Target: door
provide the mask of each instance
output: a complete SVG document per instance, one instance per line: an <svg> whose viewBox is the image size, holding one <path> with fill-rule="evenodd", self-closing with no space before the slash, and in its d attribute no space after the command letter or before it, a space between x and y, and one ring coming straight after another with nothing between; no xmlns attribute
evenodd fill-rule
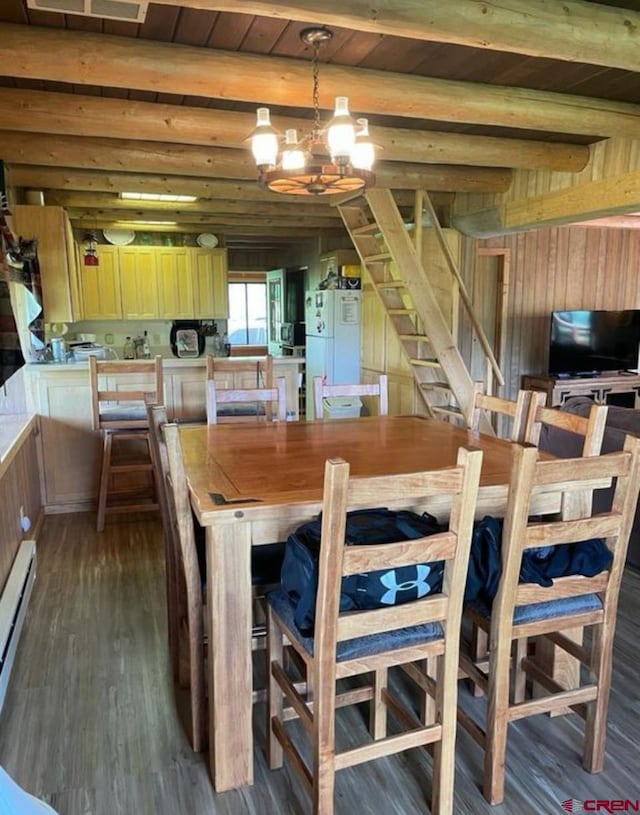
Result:
<svg viewBox="0 0 640 815"><path fill-rule="evenodd" d="M267 337L268 353L274 356L282 356L281 329L284 318L284 269L270 270L266 274L267 294Z"/></svg>

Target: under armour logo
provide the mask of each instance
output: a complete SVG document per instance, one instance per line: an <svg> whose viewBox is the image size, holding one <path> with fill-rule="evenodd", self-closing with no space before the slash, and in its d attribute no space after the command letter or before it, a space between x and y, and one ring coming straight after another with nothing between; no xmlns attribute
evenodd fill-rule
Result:
<svg viewBox="0 0 640 815"><path fill-rule="evenodd" d="M571 813L583 811L584 807L582 802L575 799L567 799L562 802L561 806L567 813Z"/></svg>
<svg viewBox="0 0 640 815"><path fill-rule="evenodd" d="M427 581L427 577L431 570L430 566L426 564L418 564L416 567L416 579L412 580L408 580L398 583L396 576L396 570L390 570L380 577L380 582L389 590L380 597L380 602L384 604L392 605L396 604L396 595L400 592L415 590L417 599L429 594L430 587Z"/></svg>

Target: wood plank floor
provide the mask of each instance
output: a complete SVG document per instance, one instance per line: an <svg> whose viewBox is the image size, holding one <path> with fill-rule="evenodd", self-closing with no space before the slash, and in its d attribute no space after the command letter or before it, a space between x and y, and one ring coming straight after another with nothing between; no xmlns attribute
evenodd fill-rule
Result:
<svg viewBox="0 0 640 815"><path fill-rule="evenodd" d="M94 514L49 516L38 544L38 575L7 698L0 720L0 763L24 788L48 801L62 815L214 815L308 813L304 796L287 770L269 772L259 749L256 756L256 783L252 788L221 794L212 793L204 757L192 754L178 720L168 679L160 524L149 519L125 523L109 522L103 534L96 534ZM491 808L479 793L481 753L462 730L458 735L455 814L543 815L563 812L560 803L566 799L640 799L640 766L637 731L640 711L639 666L640 574L629 571L625 577L616 638L607 758L604 774L591 776L580 768L581 722L575 717L549 719L542 715L510 726L505 805ZM424 796L430 796L430 758L419 750L345 771L337 777L336 815L411 815L429 812ZM340 721L339 733L362 726L358 712ZM256 732L262 741L262 710L256 710Z"/></svg>

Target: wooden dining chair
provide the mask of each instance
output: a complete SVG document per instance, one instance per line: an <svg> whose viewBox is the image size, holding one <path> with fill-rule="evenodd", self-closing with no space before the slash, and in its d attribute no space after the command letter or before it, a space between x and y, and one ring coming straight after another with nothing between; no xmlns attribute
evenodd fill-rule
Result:
<svg viewBox="0 0 640 815"><path fill-rule="evenodd" d="M207 422L212 425L224 421L247 421L249 417L266 421L286 421L286 381L283 377L274 380L273 371L273 359L270 355L257 359L216 358L209 354L207 358Z"/></svg>
<svg viewBox="0 0 640 815"><path fill-rule="evenodd" d="M587 417L562 410L556 407L545 407L546 394L542 392L532 392L526 423L524 441L538 446L545 427L576 434L583 437L581 456L588 456L600 455L606 424L608 406L594 403Z"/></svg>
<svg viewBox="0 0 640 815"><path fill-rule="evenodd" d="M146 402L163 403L163 384L162 359L159 355L152 360L139 360L128 362L99 360L91 354L89 361L92 429L103 433L103 449L97 509L97 531L103 531L106 513L157 511L159 507L157 496L157 487L152 477L150 485L151 496L142 495L140 485L131 481L132 473L153 472L149 443L149 432ZM118 387L125 381L129 382L128 389ZM108 503L110 493L113 501Z"/></svg>
<svg viewBox="0 0 640 815"><path fill-rule="evenodd" d="M504 418L510 422L510 432L508 438L514 442L525 442L528 415L531 395L531 391L519 389L516 401L502 397L484 394L481 390L477 389L474 396L474 405L472 415L472 424L471 429L475 432L479 432L482 414L489 414L490 419L495 416Z"/></svg>
<svg viewBox="0 0 640 815"><path fill-rule="evenodd" d="M534 446L515 446L507 509L502 532L502 571L497 594L491 608L478 601L465 608L465 614L489 633L489 656L487 669L476 664L466 653L461 653L461 670L486 690L487 700L483 728L465 710L459 710L459 720L484 750L483 794L491 804L502 803L504 796L506 751L508 724L529 716L568 708L585 719L583 767L590 772L600 772L603 767L613 642L619 589L640 485L640 439L628 436L622 452L571 459L540 460ZM551 586L518 582L525 552L536 549L536 557L552 557L552 552L538 547L555 547L569 565L563 572L581 571L576 558L592 564L592 572L605 565L605 570L589 577L578 573L553 578ZM584 666L573 687L563 686L548 673L536 647L534 654L517 645L533 637L551 642ZM568 500L574 492L582 493L603 482L616 484L610 511L594 515L589 504ZM562 497L562 517L529 517L532 498L539 491L557 491ZM518 670L535 683L535 695L527 699L516 699L515 683ZM584 626L591 629L590 645L577 644L568 632ZM553 722L547 724L551 750L553 741Z"/></svg>
<svg viewBox="0 0 640 815"><path fill-rule="evenodd" d="M165 406L149 405L147 409L152 443L152 453L162 491L161 508L165 541L167 609L170 658L174 683L189 688L189 732L192 748L196 753L206 748L207 741L207 710L204 674L205 645L204 624L204 605L206 592L205 531L195 520L191 509L177 424L168 424ZM278 584L285 544L275 543L253 547L251 561L253 598L256 605L252 636L255 650L265 650L266 630L263 602L265 592ZM262 689L253 693L256 702L266 696Z"/></svg>
<svg viewBox="0 0 640 815"><path fill-rule="evenodd" d="M269 612L269 764L272 769L281 766L284 754L301 777L312 800L314 814L333 814L335 771L413 747L433 745L432 815L446 815L452 812L454 767L456 682L462 600L482 457L482 452L460 449L456 466L442 470L377 477L350 477L349 464L342 460L328 460L325 465L321 537L314 637L304 637L295 625L293 608L285 592L278 589L267 596ZM382 545L345 546L346 508L381 505L396 500L414 504L431 495L447 496L453 502L448 530L432 536ZM442 590L400 605L341 613L339 607L341 581L344 576L380 568L388 569L389 587L397 583L395 568L445 560ZM370 703L371 740L363 745L340 750L336 744L335 708L366 701ZM415 681L420 695L433 695L433 718L414 713L389 689L388 672L394 666L403 667ZM336 680L368 673L367 683L337 693ZM291 671L291 663L303 666L312 695L301 694L296 687L297 671ZM298 737L309 740L306 750L284 724L292 718L300 718L304 727L297 730ZM402 733L389 735L387 726L387 709L404 729ZM423 668L428 660L438 659L435 676L428 676ZM298 659L283 661L283 645L288 642ZM291 707L284 708L285 697Z"/></svg>
<svg viewBox="0 0 640 815"><path fill-rule="evenodd" d="M328 397L342 397L355 396L376 397L378 401L378 415L388 415L388 376L382 373L374 383L347 384L329 385L325 384L324 377L313 377L314 405L314 419L323 419L323 398Z"/></svg>

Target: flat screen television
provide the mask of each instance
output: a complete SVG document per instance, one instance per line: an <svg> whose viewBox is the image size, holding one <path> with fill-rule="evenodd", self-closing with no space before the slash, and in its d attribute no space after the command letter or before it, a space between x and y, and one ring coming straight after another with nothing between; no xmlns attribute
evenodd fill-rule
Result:
<svg viewBox="0 0 640 815"><path fill-rule="evenodd" d="M549 365L549 375L583 375L596 374L606 371L637 370L640 339L640 310L571 310L552 312L551 319Z"/></svg>

